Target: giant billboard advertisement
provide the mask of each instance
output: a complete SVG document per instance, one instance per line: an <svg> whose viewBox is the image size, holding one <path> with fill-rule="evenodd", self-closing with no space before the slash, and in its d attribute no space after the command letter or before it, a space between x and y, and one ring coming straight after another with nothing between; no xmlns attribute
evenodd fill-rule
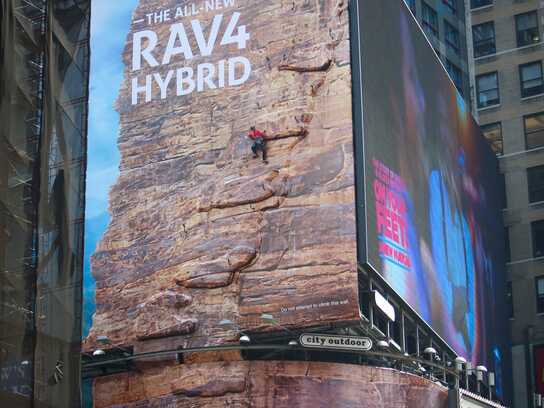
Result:
<svg viewBox="0 0 544 408"><path fill-rule="evenodd" d="M358 319L357 271L349 34L347 6L335 0L296 2L261 0L135 0L114 2L98 0L93 1L91 83L86 220L85 319L86 348L92 348L99 336L105 336L114 344L133 345L136 352L170 346L193 347L236 341L241 332L265 330L278 325L297 328Z"/></svg>
<svg viewBox="0 0 544 408"><path fill-rule="evenodd" d="M366 225L362 235L366 236L365 263L380 275L390 287L458 353L477 363L499 362L501 358L501 305L499 293L503 293L503 228L500 208L501 196L497 160L472 117L469 108L447 75L430 45L408 9L401 1L366 0L358 2L358 22L360 30L364 143L364 171Z"/></svg>

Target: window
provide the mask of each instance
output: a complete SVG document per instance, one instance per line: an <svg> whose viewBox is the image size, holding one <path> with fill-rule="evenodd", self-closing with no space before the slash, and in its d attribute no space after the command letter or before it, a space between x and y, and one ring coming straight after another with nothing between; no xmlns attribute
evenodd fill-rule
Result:
<svg viewBox="0 0 544 408"><path fill-rule="evenodd" d="M473 39L474 57L476 58L496 53L495 41L495 37L494 22L491 21L473 26L472 29L473 35Z"/></svg>
<svg viewBox="0 0 544 408"><path fill-rule="evenodd" d="M507 311L509 319L514 317L513 301L513 297L512 282L507 282L506 287L506 295Z"/></svg>
<svg viewBox="0 0 544 408"><path fill-rule="evenodd" d="M484 136L489 142L493 151L498 155L503 155L502 127L500 121L495 123L487 124L481 126L481 130Z"/></svg>
<svg viewBox="0 0 544 408"><path fill-rule="evenodd" d="M532 222L531 225L532 232L533 248L533 257L540 257L544 256L544 220L539 220L541 221Z"/></svg>
<svg viewBox="0 0 544 408"><path fill-rule="evenodd" d="M500 179L500 183L499 188L500 186L500 199L501 209L506 209L507 207L507 200L506 187L506 183L505 174L501 173L499 175Z"/></svg>
<svg viewBox="0 0 544 408"><path fill-rule="evenodd" d="M406 317L404 318L405 334L405 350L408 354L413 356L417 355L418 350L417 331L417 327L413 321Z"/></svg>
<svg viewBox="0 0 544 408"><path fill-rule="evenodd" d="M445 42L448 48L452 50L457 54L459 54L460 43L458 30L456 28L446 21L444 21L445 33Z"/></svg>
<svg viewBox="0 0 544 408"><path fill-rule="evenodd" d="M509 263L510 262L511 262L510 248L509 229L510 228L506 227L504 228L505 240L505 262Z"/></svg>
<svg viewBox="0 0 544 408"><path fill-rule="evenodd" d="M537 12L533 11L528 13L520 14L515 16L516 32L517 43L518 47L524 46L540 42L538 23Z"/></svg>
<svg viewBox="0 0 544 408"><path fill-rule="evenodd" d="M484 108L490 106L498 105L500 102L499 88L498 81L498 75L496 71L491 73L483 74L476 77L477 89L477 102L478 108Z"/></svg>
<svg viewBox="0 0 544 408"><path fill-rule="evenodd" d="M520 65L519 69L520 73L520 77L521 97L528 97L544 93L544 83L542 73L542 65L540 61L530 63L521 65Z"/></svg>
<svg viewBox="0 0 544 408"><path fill-rule="evenodd" d="M526 146L527 149L531 149L539 147L544 145L544 112L537 113L523 117L524 122L524 126Z"/></svg>
<svg viewBox="0 0 544 408"><path fill-rule="evenodd" d="M493 4L493 0L471 0L471 9L474 9L487 6Z"/></svg>
<svg viewBox="0 0 544 408"><path fill-rule="evenodd" d="M527 168L528 185L529 191L529 202L531 203L544 201L544 165Z"/></svg>
<svg viewBox="0 0 544 408"><path fill-rule="evenodd" d="M462 93L462 73L460 69L454 64L452 63L448 60L446 60L446 68L453 81L460 93Z"/></svg>
<svg viewBox="0 0 544 408"><path fill-rule="evenodd" d="M438 19L436 11L429 6L424 2L422 2L422 22L424 30L429 33L435 37L438 37Z"/></svg>
<svg viewBox="0 0 544 408"><path fill-rule="evenodd" d="M405 2L408 6L414 15L415 15L416 11L416 7L415 0L405 0Z"/></svg>
<svg viewBox="0 0 544 408"><path fill-rule="evenodd" d="M442 1L450 10L454 15L456 12L456 0L442 0Z"/></svg>
<svg viewBox="0 0 544 408"><path fill-rule="evenodd" d="M402 347L402 315L398 307L393 304L395 310L395 314L396 318L395 321L390 322L389 327L390 333L389 331L389 336L397 345Z"/></svg>
<svg viewBox="0 0 544 408"><path fill-rule="evenodd" d="M422 329L418 327L418 347L419 345L418 354L420 356L425 356L424 351L426 348L431 346L431 338Z"/></svg>
<svg viewBox="0 0 544 408"><path fill-rule="evenodd" d="M536 293L537 313L544 313L544 277L538 277L535 279Z"/></svg>

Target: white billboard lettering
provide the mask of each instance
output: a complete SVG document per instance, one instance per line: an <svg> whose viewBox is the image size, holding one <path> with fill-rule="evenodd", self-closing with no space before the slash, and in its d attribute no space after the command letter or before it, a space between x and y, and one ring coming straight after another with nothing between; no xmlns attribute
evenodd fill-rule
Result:
<svg viewBox="0 0 544 408"><path fill-rule="evenodd" d="M195 92L242 85L249 79L252 71L250 60L242 56L235 56L230 58L220 60L215 64L208 62L201 63L194 67L185 67L170 70L165 73L153 73L141 78L137 77L132 78L132 105L136 105L142 101L149 102L158 97L153 94L153 89L160 89L160 99L165 99L171 96L182 96ZM163 66L178 62L180 57L187 61L192 60L195 56L208 57L214 54L223 23L223 14L219 14L214 17L208 30L203 29L200 20L191 20L191 28L197 46L191 47L185 25L181 22L170 25L168 40L161 59L159 54L162 49L157 33L151 30L145 30L134 33L133 38L132 67L133 72L141 70L145 64L149 67ZM223 47L230 47L234 45L240 50L245 49L250 38L245 25L238 25L241 14L235 11L230 17L218 44ZM214 4L214 9L230 6L232 2L225 2L222 6L217 0ZM169 14L161 12L163 22Z"/></svg>
<svg viewBox="0 0 544 408"><path fill-rule="evenodd" d="M157 61L151 53L151 52L156 46L158 42L158 38L155 32L151 30L145 30L138 32L134 33L133 38L133 50L132 67L132 71L138 71L141 67L142 56L152 68L159 65ZM142 50L142 45L143 39L146 39L148 42L147 46Z"/></svg>

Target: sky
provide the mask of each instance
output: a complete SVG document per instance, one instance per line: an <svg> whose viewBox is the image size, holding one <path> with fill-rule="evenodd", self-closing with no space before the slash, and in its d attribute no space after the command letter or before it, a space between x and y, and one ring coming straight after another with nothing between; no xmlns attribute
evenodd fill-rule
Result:
<svg viewBox="0 0 544 408"><path fill-rule="evenodd" d="M90 258L109 221L108 206L108 194L119 173L119 153L117 145L119 118L114 106L123 76L123 65L121 56L132 17L132 12L137 4L137 0L94 0L92 4L91 17L91 56L89 110L88 151L86 198L84 287L84 313L83 336L87 335L95 308L95 282L90 273Z"/></svg>

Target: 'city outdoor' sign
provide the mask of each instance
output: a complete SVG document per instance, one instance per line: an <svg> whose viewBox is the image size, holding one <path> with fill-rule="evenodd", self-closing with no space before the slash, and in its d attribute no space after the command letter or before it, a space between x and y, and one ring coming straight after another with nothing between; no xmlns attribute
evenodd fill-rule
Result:
<svg viewBox="0 0 544 408"><path fill-rule="evenodd" d="M368 351L372 348L372 342L370 338L364 337L343 336L337 335L327 335L311 333L312 334L302 334L300 337L300 344L305 347L319 348L338 349Z"/></svg>

